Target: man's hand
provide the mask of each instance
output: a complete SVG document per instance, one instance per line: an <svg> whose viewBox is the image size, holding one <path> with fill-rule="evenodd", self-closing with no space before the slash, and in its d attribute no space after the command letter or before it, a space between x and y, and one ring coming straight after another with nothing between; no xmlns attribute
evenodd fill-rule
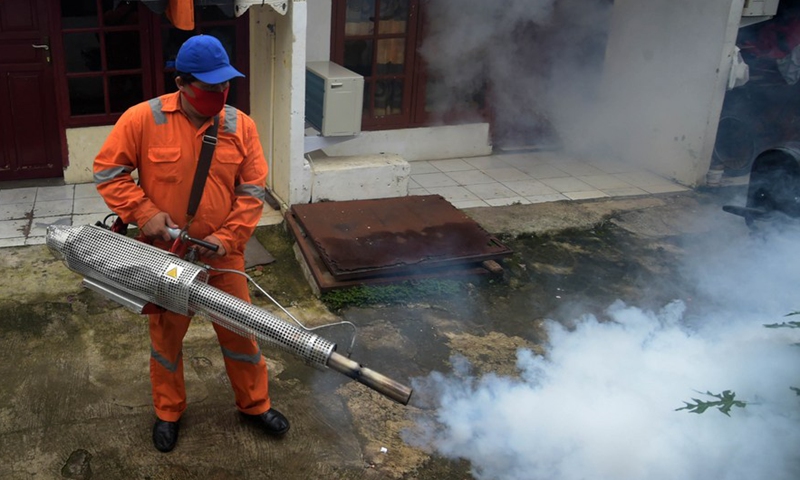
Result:
<svg viewBox="0 0 800 480"><path fill-rule="evenodd" d="M173 222L169 214L165 212L159 212L143 225L141 228L142 233L149 238L160 238L165 241L172 240L166 228L178 228L178 225Z"/></svg>
<svg viewBox="0 0 800 480"><path fill-rule="evenodd" d="M204 241L218 246L218 250L215 252L200 246L196 246L201 256L211 258L217 258L225 256L227 252L226 251L222 243L216 236L212 234L207 236L203 239Z"/></svg>

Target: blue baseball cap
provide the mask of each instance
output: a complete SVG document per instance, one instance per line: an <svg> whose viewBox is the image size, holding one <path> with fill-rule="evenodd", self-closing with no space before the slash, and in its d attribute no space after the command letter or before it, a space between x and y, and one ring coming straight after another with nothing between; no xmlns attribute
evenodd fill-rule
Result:
<svg viewBox="0 0 800 480"><path fill-rule="evenodd" d="M233 78L245 76L230 65L228 54L218 39L209 35L197 35L186 40L180 48L175 61L175 68L179 72L192 74L196 78L203 82L210 84L217 84L225 82Z"/></svg>

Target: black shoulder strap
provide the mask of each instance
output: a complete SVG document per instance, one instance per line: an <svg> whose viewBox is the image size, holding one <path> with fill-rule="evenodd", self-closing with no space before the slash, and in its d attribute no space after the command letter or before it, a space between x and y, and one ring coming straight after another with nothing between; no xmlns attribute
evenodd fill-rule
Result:
<svg viewBox="0 0 800 480"><path fill-rule="evenodd" d="M219 120L219 116L215 116L212 123L203 135L203 141L199 158L193 181L187 212L189 219L193 218L197 210L203 193L204 187L217 141L217 135Z"/></svg>

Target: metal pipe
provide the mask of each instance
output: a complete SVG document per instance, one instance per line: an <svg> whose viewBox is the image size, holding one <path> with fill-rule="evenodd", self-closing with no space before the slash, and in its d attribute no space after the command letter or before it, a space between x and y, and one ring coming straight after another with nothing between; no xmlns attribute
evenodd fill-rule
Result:
<svg viewBox="0 0 800 480"><path fill-rule="evenodd" d="M770 212L764 209L758 208L744 207L732 205L726 205L722 207L723 211L747 218L747 217L754 218L758 218L767 216Z"/></svg>
<svg viewBox="0 0 800 480"><path fill-rule="evenodd" d="M333 351L326 362L328 367L343 374L397 402L407 406L412 394L412 389L381 374L365 367L354 361Z"/></svg>
<svg viewBox="0 0 800 480"><path fill-rule="evenodd" d="M208 274L206 270L165 251L99 227L89 225L70 227L53 225L48 227L46 241L52 253L64 261L69 269L85 276L84 284L114 301L134 310L141 307L143 302L149 302L174 312L186 315L201 313L214 322L242 335L261 340L297 356L314 366L331 368L399 403L407 404L412 393L410 388L337 353L335 344L311 332L293 325L254 305L206 284Z"/></svg>

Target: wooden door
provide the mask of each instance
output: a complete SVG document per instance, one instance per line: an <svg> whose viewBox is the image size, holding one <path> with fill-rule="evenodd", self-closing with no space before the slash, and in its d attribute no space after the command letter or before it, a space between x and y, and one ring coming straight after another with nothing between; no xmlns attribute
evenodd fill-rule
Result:
<svg viewBox="0 0 800 480"><path fill-rule="evenodd" d="M53 66L50 47L47 0L0 0L0 181L59 177L63 175L63 162L60 148Z"/></svg>

